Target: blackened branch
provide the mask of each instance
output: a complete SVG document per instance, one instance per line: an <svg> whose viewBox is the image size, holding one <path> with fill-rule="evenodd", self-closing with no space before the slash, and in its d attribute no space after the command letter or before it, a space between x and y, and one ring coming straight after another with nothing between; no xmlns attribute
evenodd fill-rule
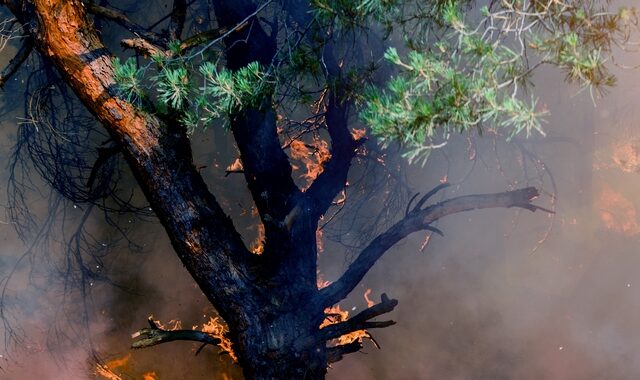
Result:
<svg viewBox="0 0 640 380"><path fill-rule="evenodd" d="M327 360L328 364L337 362L343 359L344 355L352 353L357 352L362 348L362 343L357 340L356 341L346 344L333 347L327 348Z"/></svg>
<svg viewBox="0 0 640 380"><path fill-rule="evenodd" d="M91 2L84 4L87 12L114 22L120 25L132 33L146 40L154 45L167 49L168 47L167 40L155 33L131 21L125 14L113 9L107 8Z"/></svg>
<svg viewBox="0 0 640 380"><path fill-rule="evenodd" d="M170 20L168 31L171 40L180 40L183 32L186 18L187 8L187 4L186 0L174 0Z"/></svg>
<svg viewBox="0 0 640 380"><path fill-rule="evenodd" d="M137 340L132 343L132 348L136 349L150 347L159 344L179 340L188 340L201 342L207 344L216 345L220 343L220 340L205 332L194 330L165 330L158 327L151 318L148 321L150 328L144 328L132 334L132 338Z"/></svg>
<svg viewBox="0 0 640 380"><path fill-rule="evenodd" d="M325 327L321 330L323 340L329 340L334 339L346 334L356 331L374 328L384 328L395 324L395 321L369 321L372 319L383 314L391 312L399 302L394 299L389 299L386 294L383 293L381 297L381 302L368 308L351 318L343 322L329 325Z"/></svg>
<svg viewBox="0 0 640 380"><path fill-rule="evenodd" d="M319 175L306 192L307 199L312 202L312 208L316 213L313 217L318 217L325 213L331 205L333 200L345 187L352 159L355 157L357 149L366 139L355 140L349 129L349 111L351 101L347 99L346 94L348 90L344 85L335 85L328 93L328 102L325 115L325 120L331 141L331 157L323 168L323 172ZM328 82L345 83L341 66L336 60L331 46L326 46L323 57L327 70Z"/></svg>
<svg viewBox="0 0 640 380"><path fill-rule="evenodd" d="M343 190L346 185L348 172L353 158L356 154L357 148L365 139L355 141L348 128L349 104L345 101L340 100L340 94L332 93L330 97L327 107L325 118L329 135L331 139L331 157L325 164L322 172L310 186L305 193L307 200L311 202L313 209L315 213L314 217L318 217L326 212L331 205L335 197Z"/></svg>
<svg viewBox="0 0 640 380"><path fill-rule="evenodd" d="M413 208L413 209L410 211L415 212L419 211L426 202L428 200L437 193L441 190L442 190L450 186L450 184L448 183L442 183L431 190L424 195L417 203ZM407 210L409 210L411 203L414 198L412 198L407 207ZM408 215L409 211L407 211Z"/></svg>
<svg viewBox="0 0 640 380"><path fill-rule="evenodd" d="M276 114L269 99L264 99L262 104L254 108L244 110L231 117L230 127L239 150L246 181L265 227L266 240L283 241L287 236L272 236L271 233L284 233L284 220L294 207L293 199L297 197L300 191L292 178L292 168L288 158L283 150L277 133ZM222 40L227 48L225 54L228 69L237 70L255 61L267 67L272 63L278 46L260 24L253 19L271 0L266 1L258 7L253 0L236 0L232 2L224 1L213 2L219 27L233 32L224 33ZM249 23L249 27L243 27L243 23Z"/></svg>
<svg viewBox="0 0 640 380"><path fill-rule="evenodd" d="M521 189L493 194L472 195L457 197L423 208L415 208L386 231L378 236L365 248L338 280L320 291L324 306L329 306L335 304L347 296L362 279L379 258L394 245L412 233L422 230L428 229L433 231L431 224L445 216L462 212L478 209L506 207L504 208L518 207L533 211L540 210L549 211L531 203L539 194L537 189L530 187Z"/></svg>
<svg viewBox="0 0 640 380"><path fill-rule="evenodd" d="M25 38L22 43L19 49L15 55L10 61L5 68L0 71L0 88L2 88L9 78L17 72L20 67L29 56L33 49L33 44L31 38Z"/></svg>
<svg viewBox="0 0 640 380"><path fill-rule="evenodd" d="M271 225L280 225L291 210L293 204L292 199L300 192L292 178L292 169L288 158L281 147L276 128L276 116L273 110L262 111L256 110L246 110L231 121L231 128L239 150L245 178L257 208L268 233Z"/></svg>

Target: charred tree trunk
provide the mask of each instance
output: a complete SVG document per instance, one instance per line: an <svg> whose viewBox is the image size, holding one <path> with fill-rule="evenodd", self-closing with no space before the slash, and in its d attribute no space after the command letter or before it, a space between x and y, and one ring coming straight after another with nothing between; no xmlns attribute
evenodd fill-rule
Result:
<svg viewBox="0 0 640 380"><path fill-rule="evenodd" d="M277 136L274 111L269 103L260 109L246 110L231 119L231 128L240 151L246 180L265 228L265 251L260 257L251 253L193 165L190 144L185 127L144 112L116 96L114 89L112 57L100 40L79 0L3 1L28 30L36 49L50 60L80 99L117 141L148 200L165 229L176 252L193 278L229 326L231 340L247 379L324 379L328 362L337 360L361 347L359 341L327 348L327 343L353 331L390 326L393 322L371 320L390 311L398 303L383 296L380 303L347 320L320 328L325 318L325 309L345 298L378 259L393 245L413 232L428 229L435 220L452 213L491 207L520 207L535 210L531 202L538 194L531 188L496 194L459 197L424 208L430 192L395 225L372 241L337 282L319 291L316 282L316 232L318 220L345 185L349 166L357 145L348 128L349 104L344 101L337 85L328 96L326 122L331 140L331 158L324 171L304 193L296 186L291 176L291 166ZM269 35L257 24L227 37L227 63L232 70L253 61L269 63L276 51L276 31ZM257 10L252 1L238 0L231 2L216 2L216 12L223 27L230 29ZM210 336L188 331L168 332L152 327L139 332L143 338L136 347L143 347L178 339L198 340L210 344L214 342ZM338 83L342 75L328 49L326 60L330 77ZM291 16L299 20L308 16L296 1L282 1L282 7L294 6ZM152 43L162 44L162 38L137 30L137 35L148 36ZM138 28L125 18L110 14L130 30ZM181 33L182 17L177 17L171 33Z"/></svg>

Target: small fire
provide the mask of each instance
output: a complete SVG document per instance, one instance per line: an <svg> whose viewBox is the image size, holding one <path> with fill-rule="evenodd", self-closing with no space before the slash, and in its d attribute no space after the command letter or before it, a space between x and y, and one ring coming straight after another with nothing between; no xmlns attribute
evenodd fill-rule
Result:
<svg viewBox="0 0 640 380"><path fill-rule="evenodd" d="M97 375L98 375L107 380L122 380L122 378L116 374L107 367L103 365L99 364L97 364L95 370Z"/></svg>
<svg viewBox="0 0 640 380"><path fill-rule="evenodd" d="M363 129L352 128L351 130L351 134L354 140L357 141L365 137L366 133L366 129L362 128Z"/></svg>
<svg viewBox="0 0 640 380"><path fill-rule="evenodd" d="M374 303L369 297L370 293L371 295L372 290L373 289L369 288L365 291L364 296L364 298L367 303L367 307L369 308L375 305L375 301Z"/></svg>
<svg viewBox="0 0 640 380"><path fill-rule="evenodd" d="M322 274L318 273L317 276L317 288L320 289L324 288L330 285L331 283L331 281L325 280Z"/></svg>
<svg viewBox="0 0 640 380"><path fill-rule="evenodd" d="M95 370L96 374L108 380L122 380L122 377L115 373L113 370L126 366L131 358L131 354L130 353L125 356L121 358L117 358L109 361L104 364L97 364Z"/></svg>
<svg viewBox="0 0 640 380"><path fill-rule="evenodd" d="M155 372L148 372L144 374L143 375L143 380L157 380L157 376Z"/></svg>
<svg viewBox="0 0 640 380"><path fill-rule="evenodd" d="M180 320L174 319L171 320L165 324L164 324L158 320L153 319L155 318L151 314L148 318L152 320L158 328L165 330L172 331L178 330L182 329L182 323Z"/></svg>
<svg viewBox="0 0 640 380"><path fill-rule="evenodd" d="M226 172L230 173L239 172L243 171L243 165L241 160L238 156L235 161L226 168Z"/></svg>
<svg viewBox="0 0 640 380"><path fill-rule="evenodd" d="M326 316L324 321L320 324L320 329L329 325L339 323L348 320L348 311L342 311L339 305L333 306L324 310ZM365 330L359 330L343 335L334 341L338 345L342 345L351 343L355 341L359 341L361 342L363 338L371 338L371 335Z"/></svg>
<svg viewBox="0 0 640 380"><path fill-rule="evenodd" d="M327 141L324 140L318 137L314 137L312 143L306 143L300 140L293 140L290 144L290 154L292 159L300 161L305 167L307 171L300 176L307 180L307 187L324 171L324 164L329 160L331 156Z"/></svg>
<svg viewBox="0 0 640 380"><path fill-rule="evenodd" d="M219 348L228 354L234 362L239 361L235 353L232 348L232 343L230 339L225 335L228 331L228 327L217 317L209 317L209 321L203 324L200 331L207 333L220 340L220 343L218 343ZM196 329L197 325L193 327Z"/></svg>
<svg viewBox="0 0 640 380"><path fill-rule="evenodd" d="M634 236L640 234L640 223L639 223L636 209L633 203L626 198L620 193L607 186L600 195L598 207L600 212L601 219L606 228L630 236Z"/></svg>
<svg viewBox="0 0 640 380"><path fill-rule="evenodd" d="M343 189L338 196L338 197L334 202L334 203L336 206L340 206L344 204L346 200L347 196L346 195L346 191ZM348 186L348 183L345 185Z"/></svg>
<svg viewBox="0 0 640 380"><path fill-rule="evenodd" d="M253 242L251 246L251 252L257 255L261 255L264 251L265 228L262 223L258 223L257 227L258 231L258 235L257 237Z"/></svg>

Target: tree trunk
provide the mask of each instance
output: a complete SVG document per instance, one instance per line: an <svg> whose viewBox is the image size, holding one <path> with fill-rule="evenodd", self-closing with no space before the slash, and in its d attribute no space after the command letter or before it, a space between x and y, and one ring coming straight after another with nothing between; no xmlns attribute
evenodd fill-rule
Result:
<svg viewBox="0 0 640 380"><path fill-rule="evenodd" d="M280 312L267 314L264 309L254 315L249 327L238 337L237 351L240 357L240 363L247 379L324 379L327 366L325 343L319 333L317 318L310 318L322 313L313 313L305 308L303 304L285 308Z"/></svg>

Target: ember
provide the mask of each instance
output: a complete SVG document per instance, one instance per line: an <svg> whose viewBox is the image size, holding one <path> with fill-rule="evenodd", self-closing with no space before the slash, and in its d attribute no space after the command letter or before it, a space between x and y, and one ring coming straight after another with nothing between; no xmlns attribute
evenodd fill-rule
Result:
<svg viewBox="0 0 640 380"><path fill-rule="evenodd" d="M626 198L620 193L607 186L601 193L598 206L600 213L601 219L606 228L626 235L633 236L640 234L640 225L638 222L637 212L633 203Z"/></svg>

